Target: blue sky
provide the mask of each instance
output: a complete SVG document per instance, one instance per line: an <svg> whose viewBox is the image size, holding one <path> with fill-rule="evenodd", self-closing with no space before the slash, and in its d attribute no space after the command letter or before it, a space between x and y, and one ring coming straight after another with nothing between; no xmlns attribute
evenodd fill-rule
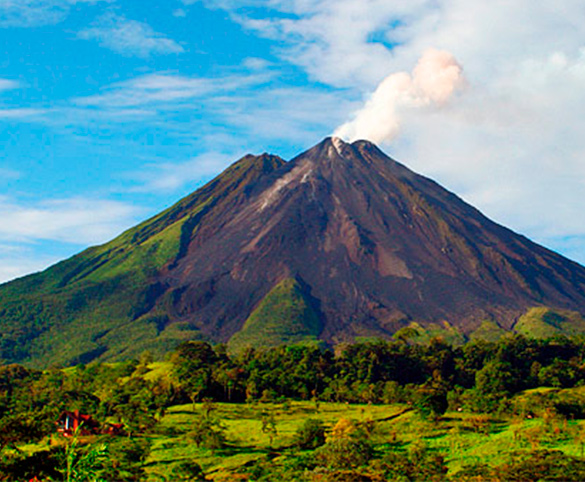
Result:
<svg viewBox="0 0 585 482"><path fill-rule="evenodd" d="M245 153L273 152L288 159L343 126L367 119L358 135L374 139L391 156L437 180L502 223L574 259L585 262L585 221L581 207L585 199L585 121L581 118L585 103L585 52L580 28L585 18L584 7L572 0L532 3L522 0L488 3L477 0L164 0L0 0L0 187L0 281L41 269L92 244L103 242L189 193ZM445 96L436 96L426 87L438 75L427 53L440 52L450 68L457 68L457 81ZM396 127L375 136L371 126L390 123Z"/></svg>

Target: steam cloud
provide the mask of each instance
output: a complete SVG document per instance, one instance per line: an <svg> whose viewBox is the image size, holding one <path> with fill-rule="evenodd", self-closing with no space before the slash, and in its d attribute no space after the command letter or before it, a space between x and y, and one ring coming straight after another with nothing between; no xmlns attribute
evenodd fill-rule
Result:
<svg viewBox="0 0 585 482"><path fill-rule="evenodd" d="M350 141L365 139L378 143L394 139L400 130L401 118L401 111L408 109L418 109L432 106L440 108L446 104L457 90L462 89L466 83L461 66L450 52L430 48L422 56L411 74L404 72L394 73L385 78L372 95L363 108L356 113L354 119L342 125L335 131L334 136L340 137Z"/></svg>

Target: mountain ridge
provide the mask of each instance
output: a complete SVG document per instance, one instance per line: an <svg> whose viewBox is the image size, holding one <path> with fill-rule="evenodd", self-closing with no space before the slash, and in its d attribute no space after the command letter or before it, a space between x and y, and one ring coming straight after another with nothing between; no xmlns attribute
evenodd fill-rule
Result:
<svg viewBox="0 0 585 482"><path fill-rule="evenodd" d="M207 184L159 214L130 229L108 243L87 250L44 271L0 286L0 322L4 328L0 341L0 352L6 360L36 363L69 363L79 360L128 358L145 349L162 354L183 340L201 338L226 343L239 332L267 296L285 279L296 279L303 287L301 296L293 289L288 290L295 299L315 299L320 326L319 338L330 345L365 336L389 337L415 322L419 326L451 326L467 337L488 321L507 331L530 309L539 307L578 312L565 318L580 330L580 313L585 313L585 268L488 219L475 208L430 179L417 174L387 156L370 141L345 142L336 138L327 138L288 162L269 154L243 157Z"/></svg>

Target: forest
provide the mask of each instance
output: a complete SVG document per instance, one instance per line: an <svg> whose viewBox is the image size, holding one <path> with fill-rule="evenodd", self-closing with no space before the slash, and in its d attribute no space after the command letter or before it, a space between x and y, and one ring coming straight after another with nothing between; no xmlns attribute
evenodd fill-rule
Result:
<svg viewBox="0 0 585 482"><path fill-rule="evenodd" d="M224 346L199 341L185 342L163 360L153 360L149 352L132 361L34 369L9 363L0 367L0 481L136 481L140 480L293 481L520 481L585 480L585 339L561 337L539 340L513 334L496 342L475 341L455 347L437 338L426 344L410 344L403 340L363 340L329 349L313 343L259 350L247 349L234 356ZM86 420L65 438L58 425L61 416L74 413L85 414Z"/></svg>

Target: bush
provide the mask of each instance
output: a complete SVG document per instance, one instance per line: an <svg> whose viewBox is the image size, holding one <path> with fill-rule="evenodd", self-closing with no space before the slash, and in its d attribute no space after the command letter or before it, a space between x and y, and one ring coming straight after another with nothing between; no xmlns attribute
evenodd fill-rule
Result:
<svg viewBox="0 0 585 482"><path fill-rule="evenodd" d="M465 466L460 471L453 475L452 480L460 482L485 482L499 480L510 482L580 482L585 480L585 461L581 459L567 455L559 451L539 450L526 453L517 453L513 455L511 461L494 468L481 463Z"/></svg>
<svg viewBox="0 0 585 482"><path fill-rule="evenodd" d="M305 474L314 468L313 456L309 455L300 455L302 456L288 458L284 459L280 458L273 459L269 458L261 458L247 464L244 469L247 475L241 480L247 480L259 482L288 481L293 482L307 481ZM230 474L229 482L241 479L236 479Z"/></svg>
<svg viewBox="0 0 585 482"><path fill-rule="evenodd" d="M317 449L316 454L316 459L319 465L336 469L350 469L366 465L373 455L373 447L365 430L357 425L354 421L346 419L340 419L332 431L332 433L326 444Z"/></svg>
<svg viewBox="0 0 585 482"><path fill-rule="evenodd" d="M414 408L425 418L437 418L444 414L448 407L447 392L440 388L430 387L425 387L423 386L414 391L412 400Z"/></svg>
<svg viewBox="0 0 585 482"><path fill-rule="evenodd" d="M487 465L482 463L472 464L463 466L461 470L460 470L452 476L452 481L463 482L491 482L495 480L495 477L493 469Z"/></svg>
<svg viewBox="0 0 585 482"><path fill-rule="evenodd" d="M187 437L199 447L213 450L223 448L226 442L225 429L220 422L212 418L204 416L197 418L194 424L194 429L187 434Z"/></svg>
<svg viewBox="0 0 585 482"><path fill-rule="evenodd" d="M328 470L321 468L314 471L311 475L310 480L313 482L372 482L374 479L363 473L358 470Z"/></svg>
<svg viewBox="0 0 585 482"><path fill-rule="evenodd" d="M581 419L585 418L585 407L581 401L577 400L564 400L557 402L553 404L554 409L557 413L565 418L570 419Z"/></svg>
<svg viewBox="0 0 585 482"><path fill-rule="evenodd" d="M144 463L150 452L150 443L148 439L144 438L114 437L110 439L108 446L108 459L103 470L100 474L101 478L108 481L130 482L143 479L145 475L144 470Z"/></svg>
<svg viewBox="0 0 585 482"><path fill-rule="evenodd" d="M30 480L37 476L43 479L55 478L57 480L62 476L58 470L59 463L57 450L53 449L49 451L40 451L30 455L21 452L17 452L13 454L3 454L0 464L0 480L4 481L23 480Z"/></svg>
<svg viewBox="0 0 585 482"><path fill-rule="evenodd" d="M203 471L200 465L193 461L184 461L175 466L172 471L173 479L178 481L185 480L194 482L205 481L205 476Z"/></svg>
<svg viewBox="0 0 585 482"><path fill-rule="evenodd" d="M445 480L445 475L447 471L444 461L443 455L429 450L424 444L417 443L412 446L409 453L397 452L389 452L381 461L376 461L373 465L374 469L383 480L421 482L437 482Z"/></svg>
<svg viewBox="0 0 585 482"><path fill-rule="evenodd" d="M315 449L325 443L325 429L323 424L320 420L312 419L307 419L301 427L296 432L294 440L294 444L299 448L304 450Z"/></svg>
<svg viewBox="0 0 585 482"><path fill-rule="evenodd" d="M495 470L500 479L512 482L546 482L550 481L577 482L581 482L585 480L585 461L581 459L567 455L560 451L552 450L540 450L527 453L516 454L510 463L502 465Z"/></svg>

